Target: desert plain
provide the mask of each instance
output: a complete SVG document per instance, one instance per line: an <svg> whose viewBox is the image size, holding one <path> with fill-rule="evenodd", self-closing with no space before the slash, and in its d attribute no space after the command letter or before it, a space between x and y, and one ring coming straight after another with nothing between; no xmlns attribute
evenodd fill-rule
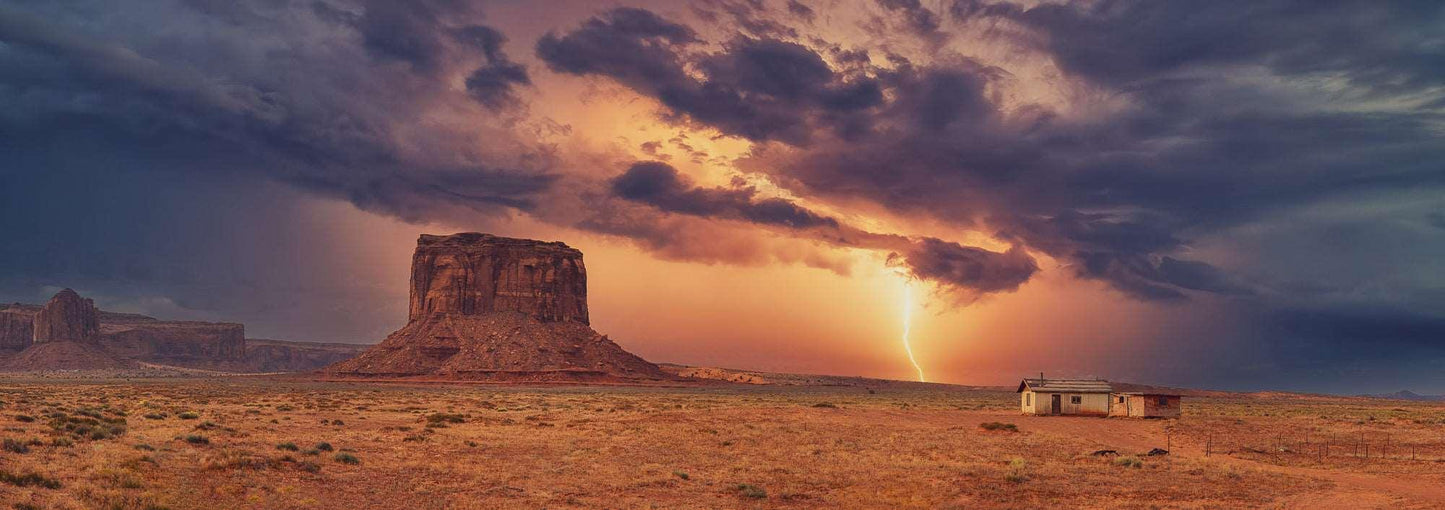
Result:
<svg viewBox="0 0 1445 510"><path fill-rule="evenodd" d="M539 386L325 381L312 376L262 376L75 379L17 375L0 380L0 499L6 508L200 509L205 508L326 509L401 508L1445 508L1445 404L1378 399L1273 393L1198 392L1185 398L1182 418L1165 420L1022 416L1013 389L861 380L836 385L719 383L640 386Z"/></svg>

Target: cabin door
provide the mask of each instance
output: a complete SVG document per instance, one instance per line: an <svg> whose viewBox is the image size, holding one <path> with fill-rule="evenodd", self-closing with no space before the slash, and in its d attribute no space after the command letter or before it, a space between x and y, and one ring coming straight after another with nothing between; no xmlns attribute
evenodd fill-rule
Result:
<svg viewBox="0 0 1445 510"><path fill-rule="evenodd" d="M1057 394L1053 394L1051 397L1051 414L1056 415L1061 414L1061 395Z"/></svg>

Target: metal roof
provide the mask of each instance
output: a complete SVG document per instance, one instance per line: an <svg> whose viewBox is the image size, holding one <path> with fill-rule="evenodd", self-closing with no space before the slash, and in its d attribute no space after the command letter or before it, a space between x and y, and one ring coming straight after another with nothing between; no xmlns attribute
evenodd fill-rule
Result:
<svg viewBox="0 0 1445 510"><path fill-rule="evenodd" d="M1021 392L1027 389L1038 392L1079 393L1112 393L1112 387L1106 380L1082 379L1023 379L1017 391Z"/></svg>

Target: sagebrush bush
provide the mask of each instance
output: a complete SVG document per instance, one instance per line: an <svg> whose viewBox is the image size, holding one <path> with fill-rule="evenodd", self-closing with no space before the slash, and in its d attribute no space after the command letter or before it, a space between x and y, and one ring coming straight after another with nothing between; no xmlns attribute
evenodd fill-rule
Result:
<svg viewBox="0 0 1445 510"><path fill-rule="evenodd" d="M0 470L0 482L5 483L19 487L29 487L34 486L49 489L59 489L62 485L60 481L34 472L22 474L15 474L8 471Z"/></svg>
<svg viewBox="0 0 1445 510"><path fill-rule="evenodd" d="M993 422L980 423L980 428L989 431L997 431L1018 432L1018 429L1016 425L1011 423Z"/></svg>
<svg viewBox="0 0 1445 510"><path fill-rule="evenodd" d="M767 498L767 493L763 488L750 484L738 484L736 488L740 495L752 499L763 499Z"/></svg>

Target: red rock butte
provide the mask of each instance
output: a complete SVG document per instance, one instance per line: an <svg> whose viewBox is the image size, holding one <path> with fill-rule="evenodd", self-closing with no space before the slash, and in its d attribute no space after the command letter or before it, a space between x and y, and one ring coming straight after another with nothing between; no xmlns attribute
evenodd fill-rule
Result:
<svg viewBox="0 0 1445 510"><path fill-rule="evenodd" d="M542 321L572 321L589 324L586 297L586 275L581 252L562 243L505 238L476 233L463 233L449 236L421 235L413 258L409 321L415 321L433 315L455 314L476 315L501 311L518 311Z"/></svg>
<svg viewBox="0 0 1445 510"><path fill-rule="evenodd" d="M408 324L357 357L330 366L322 372L334 377L399 378L523 382L604 382L672 379L655 365L627 352L589 327L586 288L586 272L581 252L562 243L506 238L480 233L465 233L446 236L421 235L413 258Z"/></svg>

